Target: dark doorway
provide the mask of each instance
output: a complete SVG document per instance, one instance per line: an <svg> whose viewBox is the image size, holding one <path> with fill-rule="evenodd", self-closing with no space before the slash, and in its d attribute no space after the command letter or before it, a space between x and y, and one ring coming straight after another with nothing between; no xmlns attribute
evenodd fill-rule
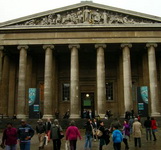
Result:
<svg viewBox="0 0 161 150"><path fill-rule="evenodd" d="M86 115L86 117L84 112L86 111L86 112L92 111L92 116L93 118L95 114L94 105L94 93L92 92L88 93L89 92L84 93L81 93L81 117L84 118L89 118L88 113Z"/></svg>

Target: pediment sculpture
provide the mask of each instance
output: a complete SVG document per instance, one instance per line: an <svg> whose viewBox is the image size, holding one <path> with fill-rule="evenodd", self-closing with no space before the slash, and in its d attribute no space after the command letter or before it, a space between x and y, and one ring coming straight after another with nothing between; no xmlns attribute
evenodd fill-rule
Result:
<svg viewBox="0 0 161 150"><path fill-rule="evenodd" d="M111 11L99 9L95 8L83 7L82 8L78 8L76 9L63 12L56 13L52 13L47 16L36 18L32 19L28 21L22 22L16 25L71 25L76 24L80 25L91 24L132 24L138 24L153 23L157 23L159 22L148 19L134 16L121 13L119 13Z"/></svg>

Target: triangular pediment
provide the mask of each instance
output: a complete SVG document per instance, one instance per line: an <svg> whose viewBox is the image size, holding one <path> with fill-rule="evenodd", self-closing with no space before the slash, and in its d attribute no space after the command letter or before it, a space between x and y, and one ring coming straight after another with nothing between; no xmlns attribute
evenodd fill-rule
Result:
<svg viewBox="0 0 161 150"><path fill-rule="evenodd" d="M57 9L52 10L21 18L10 21L3 23L0 24L0 28L17 27L22 28L20 27L25 27L50 26L57 26L61 27L73 25L79 26L96 25L101 25L106 26L111 25L115 25L142 24L156 24L161 23L161 18L159 17L149 15L132 11L117 8L104 5L98 4L92 2L86 1L73 5Z"/></svg>

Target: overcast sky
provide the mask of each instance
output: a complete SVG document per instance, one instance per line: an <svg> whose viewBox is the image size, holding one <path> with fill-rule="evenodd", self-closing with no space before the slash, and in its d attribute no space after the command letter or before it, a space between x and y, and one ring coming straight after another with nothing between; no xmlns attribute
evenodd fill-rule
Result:
<svg viewBox="0 0 161 150"><path fill-rule="evenodd" d="M37 13L62 7L74 4L80 3L82 1L80 0L0 0L0 22L4 22L10 20L26 16ZM161 17L161 0L93 0L94 3L97 3L106 5L120 8L124 9L131 10L148 14Z"/></svg>

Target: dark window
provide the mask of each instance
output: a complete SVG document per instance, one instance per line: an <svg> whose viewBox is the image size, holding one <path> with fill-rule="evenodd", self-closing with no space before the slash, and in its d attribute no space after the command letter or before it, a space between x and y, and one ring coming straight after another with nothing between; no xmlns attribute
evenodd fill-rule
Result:
<svg viewBox="0 0 161 150"><path fill-rule="evenodd" d="M109 100L114 100L113 95L113 82L110 82L106 83L106 100L111 101Z"/></svg>
<svg viewBox="0 0 161 150"><path fill-rule="evenodd" d="M63 94L63 99L61 100L65 101L69 101L70 99L70 84L68 83L64 83L63 86L63 90L62 88Z"/></svg>

